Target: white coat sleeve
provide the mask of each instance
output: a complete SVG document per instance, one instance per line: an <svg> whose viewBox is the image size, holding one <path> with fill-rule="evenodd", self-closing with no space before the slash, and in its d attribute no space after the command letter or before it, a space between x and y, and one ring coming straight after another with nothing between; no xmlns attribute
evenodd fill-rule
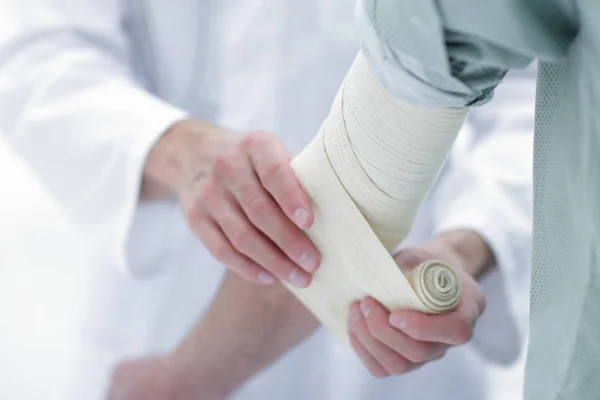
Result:
<svg viewBox="0 0 600 400"><path fill-rule="evenodd" d="M137 206L142 173L146 155L160 135L174 123L185 117L185 112L166 103L146 91L133 74L130 64L127 35L124 30L124 2L119 0L15 0L0 2L0 126L8 142L27 162L80 232L120 267L125 268L125 246L129 229Z"/></svg>
<svg viewBox="0 0 600 400"><path fill-rule="evenodd" d="M535 69L532 65L528 70L510 72L503 83L497 87L495 96L490 104L473 110L467 119L465 135L459 137L443 178L432 199L434 228L437 233L462 228L474 229L483 237L491 248L497 260L497 268L482 281L482 286L486 294L488 306L476 329L473 342L488 357L500 362L509 362L514 360L522 349L527 335L529 283L531 259L532 225L532 199L533 195L532 168L535 86Z"/></svg>

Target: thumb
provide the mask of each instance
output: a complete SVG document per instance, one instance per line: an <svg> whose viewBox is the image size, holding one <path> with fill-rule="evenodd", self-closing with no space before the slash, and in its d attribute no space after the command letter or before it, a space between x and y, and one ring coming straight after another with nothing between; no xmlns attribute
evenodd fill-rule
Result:
<svg viewBox="0 0 600 400"><path fill-rule="evenodd" d="M411 272L421 264L429 260L436 259L434 255L428 251L420 247L410 247L399 250L393 257L396 263L400 269L405 275Z"/></svg>

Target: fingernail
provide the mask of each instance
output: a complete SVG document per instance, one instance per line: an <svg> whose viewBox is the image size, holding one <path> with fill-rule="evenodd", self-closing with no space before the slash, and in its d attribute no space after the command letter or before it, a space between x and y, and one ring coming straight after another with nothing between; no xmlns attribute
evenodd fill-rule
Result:
<svg viewBox="0 0 600 400"><path fill-rule="evenodd" d="M303 227L307 224L308 220L308 212L304 209L297 209L294 213L293 215L294 221L298 226L302 228Z"/></svg>
<svg viewBox="0 0 600 400"><path fill-rule="evenodd" d="M370 314L372 306L371 301L367 300L363 300L360 304L360 309L362 313L365 318Z"/></svg>
<svg viewBox="0 0 600 400"><path fill-rule="evenodd" d="M272 275L265 272L260 272L258 275L258 281L265 284L271 284L275 282L275 280L273 276Z"/></svg>
<svg viewBox="0 0 600 400"><path fill-rule="evenodd" d="M306 287L309 283L309 277L308 277L304 274L298 271L294 271L290 273L289 278L289 282L295 286L302 288Z"/></svg>
<svg viewBox="0 0 600 400"><path fill-rule="evenodd" d="M350 318L351 322L357 322L359 319L361 315L361 312L359 308L354 306L350 308Z"/></svg>
<svg viewBox="0 0 600 400"><path fill-rule="evenodd" d="M389 321L390 324L395 327L399 329L405 329L406 325L406 318L403 314L393 313L395 314L390 314Z"/></svg>
<svg viewBox="0 0 600 400"><path fill-rule="evenodd" d="M313 257L307 253L303 253L299 258L298 262L301 267L306 271L311 273L315 271L317 267L316 258Z"/></svg>

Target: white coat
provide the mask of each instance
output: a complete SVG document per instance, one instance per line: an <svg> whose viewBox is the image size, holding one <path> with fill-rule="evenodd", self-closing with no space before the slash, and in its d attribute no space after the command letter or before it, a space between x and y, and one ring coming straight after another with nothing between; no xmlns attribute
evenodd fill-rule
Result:
<svg viewBox="0 0 600 400"><path fill-rule="evenodd" d="M0 3L0 125L10 146L24 158L86 242L102 257L104 269L94 269L94 285L79 334L88 347L80 362L87 364L72 379L81 381L81 398L100 399L113 364L124 357L169 350L184 336L212 297L225 271L190 233L175 202L137 204L140 177L145 155L164 130L177 120L193 114L225 127L242 131L258 128L277 132L291 151L298 151L314 136L359 46L354 34L353 5L347 0L307 0L292 2L269 0L15 0ZM408 243L422 242L438 231L464 227L476 229L487 239L499 259L499 268L487 277L488 310L478 326L473 343L452 350L442 359L406 376L382 380L371 378L351 351L338 345L326 331L320 330L236 394L237 400L263 399L443 399L484 400L492 362L509 363L518 356L525 332L531 232L531 165L534 83L531 72L514 76L497 92L496 105L473 112L439 181L423 205Z"/></svg>
<svg viewBox="0 0 600 400"><path fill-rule="evenodd" d="M76 379L83 376L79 371L87 369L91 347L82 330L87 314L97 297L89 294L95 293L94 271L106 267L102 255L94 253L90 246L81 239L62 211L24 160L0 137L0 382L0 399L33 400L39 399L60 400L82 399L81 382Z"/></svg>

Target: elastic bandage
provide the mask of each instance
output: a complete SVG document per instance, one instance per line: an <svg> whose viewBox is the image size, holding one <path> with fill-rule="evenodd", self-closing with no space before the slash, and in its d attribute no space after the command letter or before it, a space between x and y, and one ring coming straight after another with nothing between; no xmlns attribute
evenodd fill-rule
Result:
<svg viewBox="0 0 600 400"><path fill-rule="evenodd" d="M381 86L372 74L363 55L359 53L347 75L317 136L292 162L296 174L311 200L315 214L315 223L306 233L321 252L322 262L309 287L302 290L286 285L310 311L343 342L348 343L347 324L349 308L352 302L370 295L389 310L409 308L427 313L440 313L450 311L457 305L460 295L460 283L453 269L440 261L432 260L425 262L405 277L389 253L407 236L419 207L436 178L464 121L468 109L454 108L427 108L414 105L394 97Z"/></svg>

